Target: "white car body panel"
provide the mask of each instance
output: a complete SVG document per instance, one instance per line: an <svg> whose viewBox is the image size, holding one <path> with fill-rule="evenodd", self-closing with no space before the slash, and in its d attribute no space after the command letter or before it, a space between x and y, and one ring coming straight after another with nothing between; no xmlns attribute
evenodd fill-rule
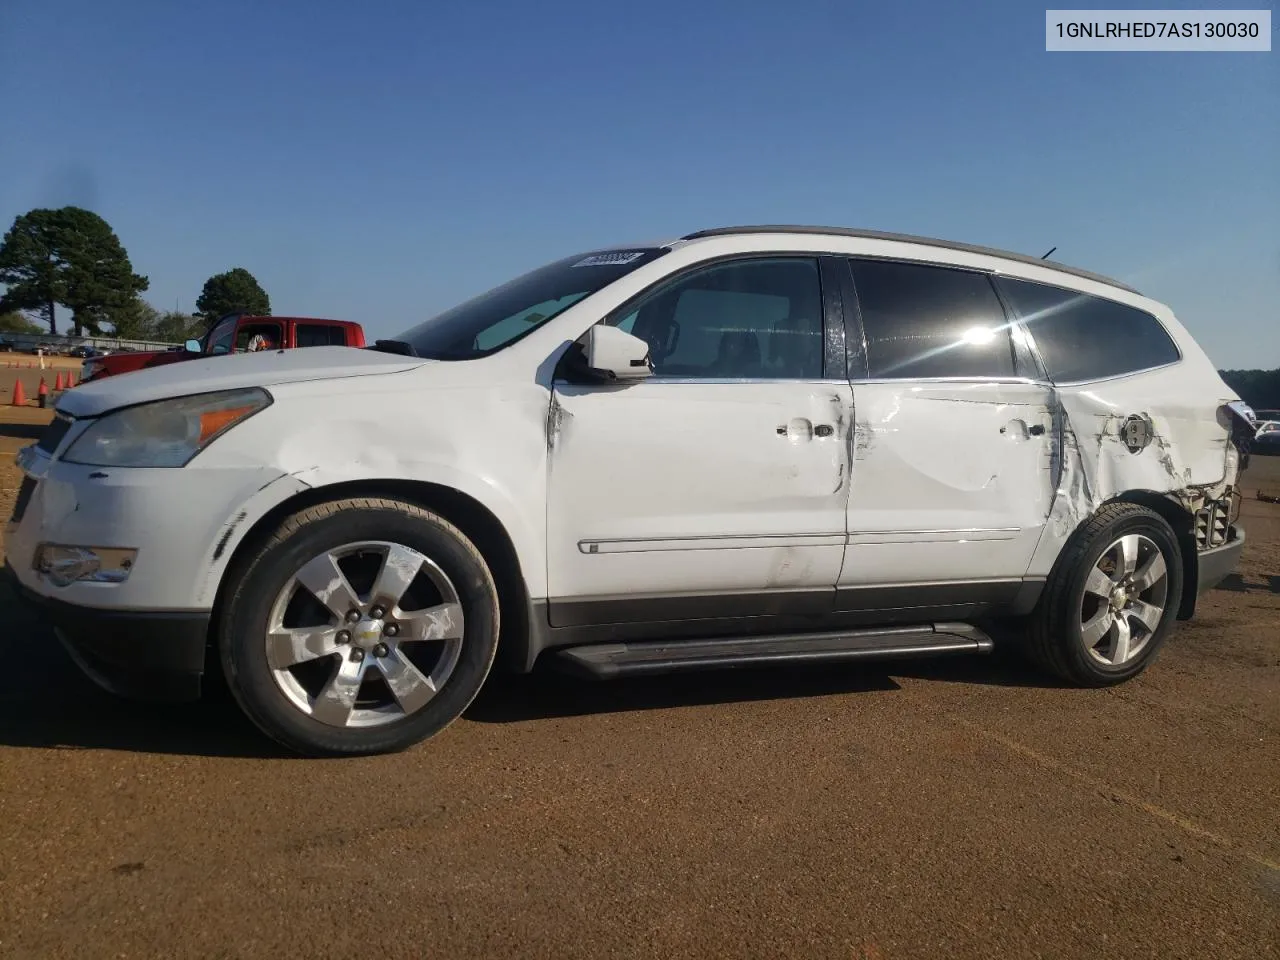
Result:
<svg viewBox="0 0 1280 960"><path fill-rule="evenodd" d="M312 381L271 388L276 402L211 446L187 467L216 471L226 466L247 466L269 455L271 468L310 489L367 481L410 481L452 488L483 504L502 524L512 541L533 595L545 596L545 485L547 454L544 435L549 393L535 383L433 387L439 364L384 377L350 381L336 391L331 381ZM226 552L228 557L252 524L248 516L237 527Z"/></svg>
<svg viewBox="0 0 1280 960"><path fill-rule="evenodd" d="M935 382L916 381L872 381L853 385L857 416L857 448L849 510L849 544L839 586L1020 578L1026 571L1042 531L1054 493L1049 470L1052 451L1051 388L1036 383L991 381Z"/></svg>
<svg viewBox="0 0 1280 960"><path fill-rule="evenodd" d="M816 381L698 382L654 380L620 387L558 384L555 390L547 533L549 587L552 599L698 592L739 593L796 588L831 588L839 572L845 544L852 396L849 383Z"/></svg>
<svg viewBox="0 0 1280 960"><path fill-rule="evenodd" d="M58 409L74 417L96 416L107 410L170 397L210 391L289 383L320 379L331 380L399 372L423 366L428 361L352 347L325 346L267 352L241 353L175 362L81 385L60 397Z"/></svg>

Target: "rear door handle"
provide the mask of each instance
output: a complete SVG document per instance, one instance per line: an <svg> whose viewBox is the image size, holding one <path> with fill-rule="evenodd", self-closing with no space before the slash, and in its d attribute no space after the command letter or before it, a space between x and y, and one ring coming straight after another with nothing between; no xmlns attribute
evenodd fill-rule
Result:
<svg viewBox="0 0 1280 960"><path fill-rule="evenodd" d="M787 424L781 425L776 428L776 433L780 436L791 436L797 439L807 439L811 436L822 437L828 437L834 434L834 427L829 424L821 424L813 425L808 419L798 418Z"/></svg>
<svg viewBox="0 0 1280 960"><path fill-rule="evenodd" d="M1041 424L1034 424L1029 427L1029 433L1034 436L1038 436L1045 433L1045 426Z"/></svg>

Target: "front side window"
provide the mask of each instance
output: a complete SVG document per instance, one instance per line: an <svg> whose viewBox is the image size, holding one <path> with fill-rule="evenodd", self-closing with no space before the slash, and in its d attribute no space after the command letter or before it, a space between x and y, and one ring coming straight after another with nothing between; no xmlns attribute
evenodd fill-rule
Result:
<svg viewBox="0 0 1280 960"><path fill-rule="evenodd" d="M987 276L983 273L923 264L853 259L852 265L859 308L866 339L870 378L1010 378L1015 375L1014 356L1007 321L1000 302Z"/></svg>
<svg viewBox="0 0 1280 960"><path fill-rule="evenodd" d="M612 320L621 329L649 342L655 377L821 379L823 375L823 305L818 260L811 258L781 257L735 261L703 268L656 289Z"/></svg>
<svg viewBox="0 0 1280 960"><path fill-rule="evenodd" d="M666 252L665 247L631 250L611 250L565 258L525 274L442 313L400 334L396 339L411 346L418 356L438 360L460 360L475 359L503 349L547 322L580 300L601 290Z"/></svg>
<svg viewBox="0 0 1280 960"><path fill-rule="evenodd" d="M210 354L222 354L231 352L236 330L237 318L233 316L223 321L208 334L208 348L206 352Z"/></svg>
<svg viewBox="0 0 1280 960"><path fill-rule="evenodd" d="M1050 378L1056 382L1067 383L1110 378L1170 364L1181 359L1177 346L1157 319L1144 311L1113 301L1062 288L1030 281L1001 277L997 282L1036 344Z"/></svg>

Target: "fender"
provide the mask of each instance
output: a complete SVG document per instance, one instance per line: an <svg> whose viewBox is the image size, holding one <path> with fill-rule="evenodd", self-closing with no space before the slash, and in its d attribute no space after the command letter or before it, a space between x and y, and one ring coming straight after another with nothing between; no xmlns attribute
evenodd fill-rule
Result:
<svg viewBox="0 0 1280 960"><path fill-rule="evenodd" d="M295 477L315 489L356 481L382 481L389 480L436 485L453 489L473 499L491 512L503 527L513 543L530 598L546 597L545 556L541 546L542 540L513 497L490 479L438 461L414 461L411 470L399 475L351 470L346 463L340 467L322 466L302 472Z"/></svg>
<svg viewBox="0 0 1280 960"><path fill-rule="evenodd" d="M545 597L545 560L539 548L537 534L511 498L495 484L446 464L431 462L416 462L409 473L357 469L358 465L350 461L340 464L318 465L288 474L282 474L262 487L236 511L224 520L221 533L210 545L205 564L207 574L199 585L193 599L194 605L207 609L213 606L220 585L231 559L248 534L268 514L301 494L352 482L395 481L432 484L453 489L472 498L490 510L504 527L514 546L530 597Z"/></svg>

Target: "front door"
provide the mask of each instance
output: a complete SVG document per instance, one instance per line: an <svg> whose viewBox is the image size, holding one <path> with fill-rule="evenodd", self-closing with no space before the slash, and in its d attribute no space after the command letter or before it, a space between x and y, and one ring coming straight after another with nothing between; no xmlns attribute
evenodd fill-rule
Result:
<svg viewBox="0 0 1280 960"><path fill-rule="evenodd" d="M849 544L839 583L840 610L904 610L927 607L967 608L1014 600L1050 511L1054 486L1052 388L1027 368L991 282L986 273L907 262L855 260L852 265L858 315L866 348L866 371L855 374L854 395L858 412L855 460L848 518Z"/></svg>
<svg viewBox="0 0 1280 960"><path fill-rule="evenodd" d="M694 269L659 286L606 321L649 341L655 372L650 379L621 386L556 382L553 395L548 515L548 570L551 624L555 626L829 612L844 551L853 394L841 367L829 378L824 357L824 298L817 258L775 257L722 262Z"/></svg>

